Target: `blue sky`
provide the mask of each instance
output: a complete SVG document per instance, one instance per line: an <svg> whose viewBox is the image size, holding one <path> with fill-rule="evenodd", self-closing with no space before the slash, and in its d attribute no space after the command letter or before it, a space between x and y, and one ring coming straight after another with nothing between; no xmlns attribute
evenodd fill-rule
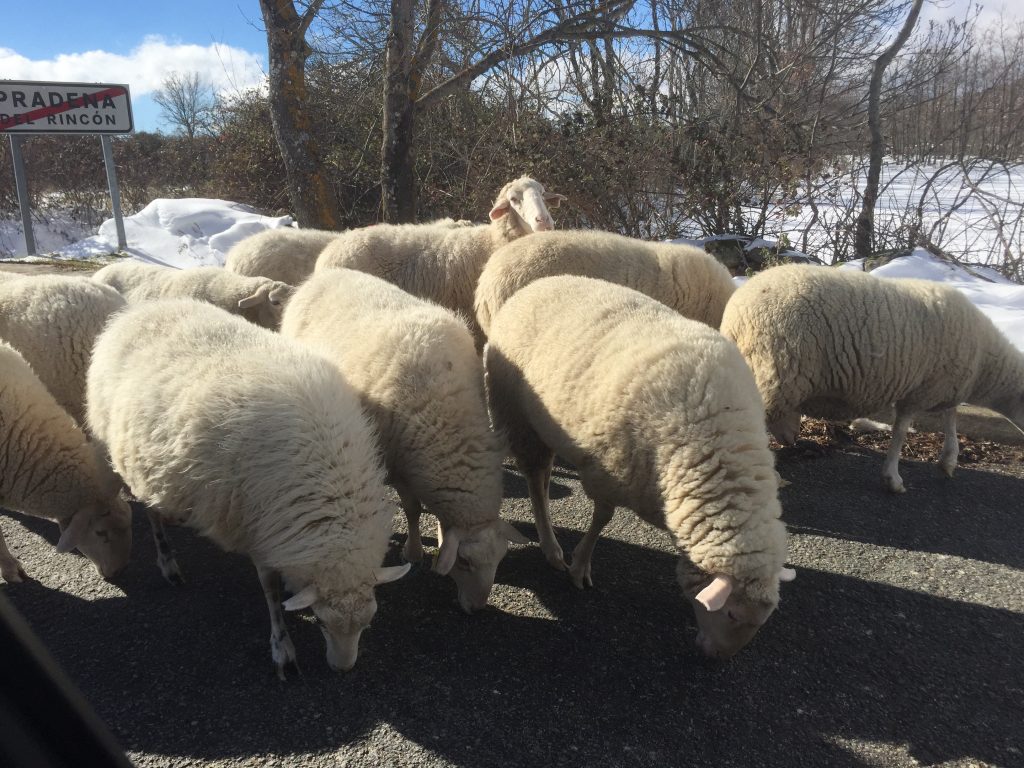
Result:
<svg viewBox="0 0 1024 768"><path fill-rule="evenodd" d="M103 0L94 3L81 0L44 0L40 3L18 2L5 2L0 25L0 78L16 80L39 80L99 82L130 85L136 130L168 129L160 122L159 109L149 96L172 71L198 71L226 92L259 84L266 69L266 42L258 0L179 0L170 3L159 0ZM42 21L41 5L45 5L46 23Z"/></svg>

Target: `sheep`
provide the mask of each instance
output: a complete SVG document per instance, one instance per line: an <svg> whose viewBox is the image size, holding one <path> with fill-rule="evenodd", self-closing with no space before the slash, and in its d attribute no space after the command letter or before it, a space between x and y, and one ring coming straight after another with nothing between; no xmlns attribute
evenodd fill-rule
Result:
<svg viewBox="0 0 1024 768"><path fill-rule="evenodd" d="M197 267L182 270L130 261L124 261L103 267L93 275L93 280L111 286L120 292L130 304L161 298L195 298L215 305L265 328L277 329L284 306L294 289L291 285L263 277L247 277L229 272L219 267Z"/></svg>
<svg viewBox="0 0 1024 768"><path fill-rule="evenodd" d="M18 349L55 399L79 424L83 423L85 412L84 402L86 375L93 343L110 315L124 306L126 302L117 291L82 276L41 275L37 276L17 276L13 279L0 281L0 337Z"/></svg>
<svg viewBox="0 0 1024 768"><path fill-rule="evenodd" d="M93 562L101 576L110 579L126 564L130 556L132 537L130 507L118 495L122 483L97 454L94 447L72 418L47 389L26 360L13 346L0 340L0 455L3 469L0 473L0 505L58 522L62 532L57 544L57 551L63 553L76 548ZM0 575L10 584L28 577L21 564L10 552L0 531Z"/></svg>
<svg viewBox="0 0 1024 768"><path fill-rule="evenodd" d="M260 276L292 285L298 285L312 273L318 256L327 245L341 234L335 231L314 229L298 229L289 227L266 230L243 239L229 250L225 263L225 269L236 274L253 277Z"/></svg>
<svg viewBox="0 0 1024 768"><path fill-rule="evenodd" d="M458 601L467 614L486 605L498 563L506 553L509 541L528 544L528 540L499 517L503 486L504 445L490 429L484 397L481 365L470 332L452 312L408 293L372 275L346 269L331 269L316 274L299 288L286 309L280 333L307 344L333 362L359 394L380 435L389 482L397 488L410 527L404 554L412 563L423 558L418 525L422 503L438 520L442 535L434 570L443 575L450 573L458 586Z"/></svg>
<svg viewBox="0 0 1024 768"><path fill-rule="evenodd" d="M279 677L295 665L295 650L284 624L280 597L282 582L295 594L282 604L285 610L312 609L322 623L329 666L348 671L356 661L359 637L376 611L373 587L402 577L409 566L381 568L393 517L385 502L384 474L372 429L353 390L328 361L273 332L255 326L216 307L186 298L139 303L116 316L96 342L87 388L88 422L93 433L134 495L173 521L189 525L227 551L246 553L256 566L270 612L272 657Z"/></svg>
<svg viewBox="0 0 1024 768"><path fill-rule="evenodd" d="M470 326L480 347L484 339L474 320L473 301L477 281L489 257L499 247L531 233L553 229L554 224L547 206L557 207L565 196L546 192L541 184L526 176L505 185L498 195L489 216L492 224L466 227L448 220L426 224L378 225L349 231L325 247L316 263L316 271L336 267L346 267L376 275L419 297L432 301L458 313Z"/></svg>
<svg viewBox="0 0 1024 768"><path fill-rule="evenodd" d="M538 278L562 274L579 275L602 279L638 290L676 310L684 316L717 328L726 304L735 287L728 270L712 256L693 246L643 241L607 232L562 231L540 233L505 245L494 253L480 276L475 295L475 318L485 335L497 312L513 293Z"/></svg>
<svg viewBox="0 0 1024 768"><path fill-rule="evenodd" d="M226 257L225 269L240 275L265 277L297 286L312 274L317 259L323 249L342 233L335 231L286 227L266 230L247 237L231 248ZM444 218L431 223L450 228L472 226L472 221Z"/></svg>
<svg viewBox="0 0 1024 768"><path fill-rule="evenodd" d="M751 374L735 346L705 324L690 320L642 293L604 281L571 275L538 279L513 295L494 316L484 354L488 403L495 428L506 433L512 453L528 484L542 550L552 565L567 567L555 537L548 512L548 487L555 453L577 466L582 487L594 502L593 523L573 553L569 576L578 588L592 584L591 559L598 536L617 506L627 506L645 521L668 532L681 554L676 577L697 614L699 647L708 655L726 659L748 643L778 605L780 582L796 575L785 567L786 539L777 496L778 480L764 425L764 411Z"/></svg>
<svg viewBox="0 0 1024 768"><path fill-rule="evenodd" d="M997 328L957 290L932 281L878 278L861 272L800 265L779 266L754 276L736 292L726 309L721 332L736 342L749 363L765 403L769 430L781 443L793 444L800 430L800 414L844 420L896 406L891 444L882 469L883 484L895 494L906 490L898 470L900 452L914 415L921 411L943 411L945 437L938 463L949 477L957 465L956 406L963 402L989 407L1005 415L1019 427L1024 426L1024 357Z"/></svg>

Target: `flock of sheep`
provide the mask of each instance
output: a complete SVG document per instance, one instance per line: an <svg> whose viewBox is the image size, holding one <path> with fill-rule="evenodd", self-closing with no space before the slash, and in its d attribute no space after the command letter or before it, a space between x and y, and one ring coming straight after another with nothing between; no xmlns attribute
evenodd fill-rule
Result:
<svg viewBox="0 0 1024 768"><path fill-rule="evenodd" d="M780 582L791 579L769 435L793 443L803 414L847 419L896 405L893 441L881 475L890 491L903 492L897 459L913 414L944 409L947 429L940 465L950 475L956 466L955 406L964 401L994 408L1024 426L1024 357L959 292L929 281L884 281L862 273L804 266L776 266L737 288L716 259L690 246L645 242L604 232L556 231L549 210L562 199L525 176L500 190L486 226L447 219L419 225L379 225L340 233L284 229L255 234L230 251L225 268L177 270L134 263L112 263L89 278L2 276L0 287L0 505L59 522L58 552L80 549L108 579L127 563L131 547L131 497L147 505L162 575L176 583L182 576L162 524L186 524L227 550L248 554L257 568L271 617L271 654L280 677L296 662L282 612L312 608L325 637L329 666L347 671L356 661L359 639L376 611L374 586L399 578L424 555L419 523L423 510L436 517L438 544L432 568L456 581L460 606L469 613L485 605L508 545L530 541L501 517L503 460L511 453L528 484L541 551L580 588L592 584L591 563L597 538L619 505L669 533L679 552L677 580L696 613L699 647L710 656L728 658L749 642L778 605ZM594 508L592 525L567 560L552 528L547 491L555 454L574 464ZM409 524L403 566L382 567L393 522L385 485L396 489ZM0 573L10 583L26 576L0 535Z"/></svg>

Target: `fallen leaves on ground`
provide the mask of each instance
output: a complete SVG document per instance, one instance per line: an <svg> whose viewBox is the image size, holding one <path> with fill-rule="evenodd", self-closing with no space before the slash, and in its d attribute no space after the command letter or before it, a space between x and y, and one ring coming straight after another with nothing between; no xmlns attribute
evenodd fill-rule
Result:
<svg viewBox="0 0 1024 768"><path fill-rule="evenodd" d="M773 440L772 447L779 449L783 456L799 458L817 458L825 456L837 449L866 453L888 452L891 436L890 430L865 432L859 434L852 432L847 424L805 417L802 421L800 434L796 446L783 447ZM971 439L960 435L958 439L960 449L959 464L981 463L998 464L1011 464L1024 462L1024 447ZM903 459L922 461L937 461L943 442L943 434L930 432L912 432L907 435L901 455Z"/></svg>

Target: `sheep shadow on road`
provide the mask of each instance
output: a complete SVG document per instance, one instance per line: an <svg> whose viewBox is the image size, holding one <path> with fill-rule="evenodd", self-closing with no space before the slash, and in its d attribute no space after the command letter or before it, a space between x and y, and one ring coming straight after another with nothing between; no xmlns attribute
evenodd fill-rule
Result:
<svg viewBox="0 0 1024 768"><path fill-rule="evenodd" d="M321 633L307 616L288 616L303 675L281 684L271 673L268 644L269 626L256 573L246 558L225 554L187 530L171 529L187 584L176 589L159 581L145 519L136 515L136 556L121 593L82 573L82 583L68 584L36 562L42 581L9 587L6 592L127 749L148 765L281 756L290 765L303 765L303 755L334 755L352 765L565 766L766 765L863 765L865 751L882 750L892 764L948 761L967 757L1005 766L1022 761L1017 742L1024 687L1024 615L834 573L847 555L841 538L815 555L824 567L804 563L795 582L784 586L782 605L750 647L725 665L704 660L693 646L694 620L674 581L675 557L657 532L620 512L594 554L595 589L580 592L545 563L536 546L514 547L500 568L491 608L471 617L457 611L453 583L422 568L378 590L379 614L361 642L361 658L352 674L333 674L326 666ZM558 531L569 550L591 509L577 486L562 509L572 527ZM832 486L823 498L851 520L861 501ZM788 505L788 515L811 515L798 494ZM510 516L526 519L527 502L520 501ZM397 557L397 536L388 558Z"/></svg>

